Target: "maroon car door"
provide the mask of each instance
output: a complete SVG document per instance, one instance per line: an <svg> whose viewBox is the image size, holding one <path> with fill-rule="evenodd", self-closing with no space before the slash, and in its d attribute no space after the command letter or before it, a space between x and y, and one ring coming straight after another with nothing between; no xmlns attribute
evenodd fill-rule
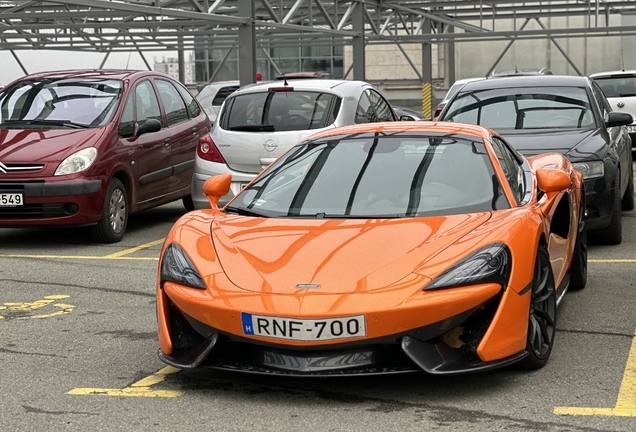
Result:
<svg viewBox="0 0 636 432"><path fill-rule="evenodd" d="M154 79L164 110L170 134L171 164L173 169L168 185L168 193L190 191L192 176L194 171L194 159L199 138L201 131L196 119L191 117L185 102L176 87L169 81L165 79Z"/></svg>
<svg viewBox="0 0 636 432"><path fill-rule="evenodd" d="M153 119L163 122L157 98L150 80L144 80L139 83L133 91L134 98L129 96L122 118L121 124L124 125L124 118L134 112L134 121L132 129L132 136L125 138L124 143L127 148L127 157L134 177L131 196L131 201L134 207L138 204L143 205L166 194L168 182L171 173L170 136L169 130L163 126L160 131L145 133L137 136L135 132L148 120Z"/></svg>

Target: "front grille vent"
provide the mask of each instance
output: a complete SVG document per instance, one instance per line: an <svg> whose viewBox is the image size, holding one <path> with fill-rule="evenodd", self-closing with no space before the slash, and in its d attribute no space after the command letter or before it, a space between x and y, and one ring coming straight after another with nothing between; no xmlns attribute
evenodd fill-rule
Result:
<svg viewBox="0 0 636 432"><path fill-rule="evenodd" d="M0 174L14 173L31 172L40 170L45 166L42 164L5 164L0 161Z"/></svg>

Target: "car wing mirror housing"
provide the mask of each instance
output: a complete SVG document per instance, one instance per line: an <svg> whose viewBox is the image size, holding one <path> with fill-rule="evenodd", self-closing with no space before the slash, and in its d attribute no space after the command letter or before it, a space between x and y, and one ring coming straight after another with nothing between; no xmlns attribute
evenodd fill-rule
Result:
<svg viewBox="0 0 636 432"><path fill-rule="evenodd" d="M210 203L212 209L218 209L218 203L221 197L225 195L229 192L231 183L231 174L223 174L210 177L205 182L203 186L203 193L208 199Z"/></svg>
<svg viewBox="0 0 636 432"><path fill-rule="evenodd" d="M162 126L161 122L155 119L147 119L136 126L136 131L135 135L138 136L148 133L157 132L161 130Z"/></svg>
<svg viewBox="0 0 636 432"><path fill-rule="evenodd" d="M542 211L545 215L549 213L555 200L554 199L559 193L567 190L571 185L571 180L569 175L565 172L559 169L555 169L541 168L536 171L537 182L539 188L546 193L547 201L542 204Z"/></svg>
<svg viewBox="0 0 636 432"><path fill-rule="evenodd" d="M408 115L404 115L400 116L400 121L415 121L415 119Z"/></svg>
<svg viewBox="0 0 636 432"><path fill-rule="evenodd" d="M607 119L605 123L606 127L612 127L625 125L629 125L633 123L633 119L632 115L628 113L616 112L610 112Z"/></svg>

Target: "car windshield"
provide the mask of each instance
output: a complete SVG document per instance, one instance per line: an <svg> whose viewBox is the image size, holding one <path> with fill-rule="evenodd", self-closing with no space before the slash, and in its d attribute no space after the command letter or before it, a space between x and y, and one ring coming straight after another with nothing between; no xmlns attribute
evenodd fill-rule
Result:
<svg viewBox="0 0 636 432"><path fill-rule="evenodd" d="M594 78L594 81L597 82L606 97L609 98L619 97L636 96L636 76L624 76L622 77Z"/></svg>
<svg viewBox="0 0 636 432"><path fill-rule="evenodd" d="M493 169L483 142L455 137L415 134L401 135L370 134L333 137L296 146L268 168L225 207L225 211L254 216L277 217L334 218L393 218L458 214L488 211L509 207Z"/></svg>
<svg viewBox="0 0 636 432"><path fill-rule="evenodd" d="M102 126L108 122L114 114L121 98L122 88L122 82L117 80L103 79L50 79L21 81L0 94L0 126L8 127L18 125L73 127L95 127Z"/></svg>
<svg viewBox="0 0 636 432"><path fill-rule="evenodd" d="M275 91L271 90L234 96L227 99L226 107L221 119L221 127L226 130L247 131L295 131L317 129L326 127L334 122L340 107L340 98L332 94L316 91L295 91L291 90L283 91Z"/></svg>
<svg viewBox="0 0 636 432"><path fill-rule="evenodd" d="M501 88L485 90L460 92L447 108L442 120L446 121L476 124L492 128L499 131L508 130L543 129L563 128L568 129L585 129L593 127L595 123L593 112L585 89L574 87L531 87L527 88Z"/></svg>

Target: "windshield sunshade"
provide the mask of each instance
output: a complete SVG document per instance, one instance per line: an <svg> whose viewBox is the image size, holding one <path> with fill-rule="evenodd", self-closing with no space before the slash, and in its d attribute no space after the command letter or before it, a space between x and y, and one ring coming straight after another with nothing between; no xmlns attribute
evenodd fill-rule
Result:
<svg viewBox="0 0 636 432"><path fill-rule="evenodd" d="M240 212L240 209L271 217L332 218L362 218L375 217L392 218L481 212L510 207L496 178L483 143L456 138L415 135L402 136L375 134L362 137L342 137L336 140L315 142L297 146L276 162L232 201L227 211Z"/></svg>

